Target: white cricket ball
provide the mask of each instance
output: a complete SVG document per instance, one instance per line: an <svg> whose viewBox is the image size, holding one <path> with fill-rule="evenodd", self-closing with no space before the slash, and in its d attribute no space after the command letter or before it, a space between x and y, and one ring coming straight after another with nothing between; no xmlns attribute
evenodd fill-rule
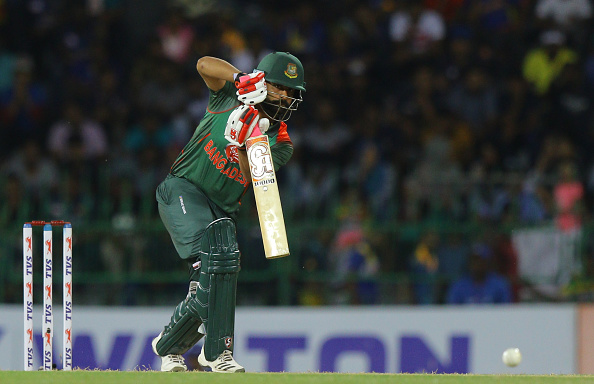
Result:
<svg viewBox="0 0 594 384"><path fill-rule="evenodd" d="M502 355L502 359L503 363L510 367L514 367L520 364L522 360L522 356L520 351L519 348L509 348L504 351Z"/></svg>

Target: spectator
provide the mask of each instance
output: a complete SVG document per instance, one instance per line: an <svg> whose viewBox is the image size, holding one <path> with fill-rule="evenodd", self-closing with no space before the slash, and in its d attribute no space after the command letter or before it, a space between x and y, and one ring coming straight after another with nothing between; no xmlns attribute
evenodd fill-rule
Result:
<svg viewBox="0 0 594 384"><path fill-rule="evenodd" d="M150 79L143 83L138 91L137 97L138 105L143 110L156 112L166 116L171 116L184 109L189 99L188 92L184 84L181 80L181 75L175 65L166 61L161 61L156 68L156 73L152 74Z"/></svg>
<svg viewBox="0 0 594 384"><path fill-rule="evenodd" d="M298 293L298 304L301 306L319 306L325 304L326 300L324 296L324 282L315 279L315 274L320 272L318 261L313 257L308 257L303 264L303 267L307 273L313 275L313 279L308 279L301 288Z"/></svg>
<svg viewBox="0 0 594 384"><path fill-rule="evenodd" d="M427 231L421 237L414 251L413 257L411 261L411 270L413 278L413 289L416 304L436 304L437 292L438 287L436 279L439 266L439 259L437 254L437 250L440 240L438 234L433 231Z"/></svg>
<svg viewBox="0 0 594 384"><path fill-rule="evenodd" d="M523 73L525 80L532 85L535 93L539 96L543 96L547 94L552 83L556 79L567 64L574 63L578 58L576 53L565 45L565 35L561 32L557 30L547 30L540 35L540 47L534 48L528 51L524 59L523 66Z"/></svg>
<svg viewBox="0 0 594 384"><path fill-rule="evenodd" d="M504 84L500 84L499 91L499 98L498 102L500 113L497 120L498 126L495 131L488 136L488 139L493 141L497 148L501 156L501 162L505 170L525 172L530 168L530 155L534 150L533 148L537 145L536 140L540 139L536 134L534 138L535 142L531 144L529 133L531 128L527 122L531 114L531 109L535 108L534 98L529 90L529 86L522 78L520 74L516 73L507 77Z"/></svg>
<svg viewBox="0 0 594 384"><path fill-rule="evenodd" d="M459 19L465 5L465 0L424 0L423 3L426 8L435 10L441 14L447 23L452 23Z"/></svg>
<svg viewBox="0 0 594 384"><path fill-rule="evenodd" d="M452 82L458 82L466 74L468 70L476 64L477 56L476 58L475 42L472 29L462 26L455 28L450 32L447 44L447 49L446 53L443 57L443 64L441 64L445 70L444 72L447 79Z"/></svg>
<svg viewBox="0 0 594 384"><path fill-rule="evenodd" d="M392 14L389 23L389 32L391 39L403 48L401 52L408 52L417 55L436 54L438 45L444 40L446 32L445 24L441 15L437 12L433 10L424 8L421 1L409 1L402 9Z"/></svg>
<svg viewBox="0 0 594 384"><path fill-rule="evenodd" d="M246 35L245 39L241 39L241 43L238 44L230 50L230 62L238 68L256 68L257 65L263 57L272 52L271 50L266 47L263 37L263 33L259 31L250 31Z"/></svg>
<svg viewBox="0 0 594 384"><path fill-rule="evenodd" d="M126 149L138 155L142 150L149 147L153 147L159 149L163 155L165 150L173 140L173 134L170 125L162 120L155 112L147 111L140 117L140 121L136 122L129 130L124 139L124 144Z"/></svg>
<svg viewBox="0 0 594 384"><path fill-rule="evenodd" d="M518 302L521 288L523 284L519 275L519 264L518 253L513 244L511 237L506 233L500 232L495 235L493 251L496 262L495 270L509 280L512 293L512 302Z"/></svg>
<svg viewBox="0 0 594 384"><path fill-rule="evenodd" d="M446 26L442 17L438 12L430 9L424 9L421 1L403 1L397 3L399 7L390 16L388 22L388 32L392 46L390 57L392 66L400 69L393 75L399 79L407 79L419 65L435 65L441 58L444 40L446 36Z"/></svg>
<svg viewBox="0 0 594 384"><path fill-rule="evenodd" d="M324 98L318 102L313 118L305 129L302 136L305 138L315 136L317 140L304 140L302 144L305 158L305 160L316 163L324 163L327 165L336 165L340 163L346 155L345 151L352 137L348 128L340 118L334 101L328 98Z"/></svg>
<svg viewBox="0 0 594 384"><path fill-rule="evenodd" d="M415 70L414 75L411 82L398 88L401 93L394 95L397 108L400 113L412 117L420 124L428 122L433 122L445 108L445 101L446 97L440 88L440 80L438 76L430 66L421 66Z"/></svg>
<svg viewBox="0 0 594 384"><path fill-rule="evenodd" d="M48 148L55 159L63 163L67 163L78 157L77 151L80 149L83 160L87 161L94 162L105 157L108 149L108 144L106 135L103 127L92 118L87 116L79 104L74 101L68 101L64 107L62 118L51 126L48 139Z"/></svg>
<svg viewBox="0 0 594 384"><path fill-rule="evenodd" d="M360 226L346 221L338 231L331 250L335 277L335 293L334 304L379 304L379 288L375 278L379 271L379 260Z"/></svg>
<svg viewBox="0 0 594 384"><path fill-rule="evenodd" d="M491 142L484 142L479 149L479 153L478 157L470 169L470 175L472 184L469 193L468 201L470 213L472 217L482 221L496 221L501 218L502 212L500 201L506 198L506 184L503 179L504 173L497 148Z"/></svg>
<svg viewBox="0 0 594 384"><path fill-rule="evenodd" d="M290 52L294 52L300 57L306 57L309 55L313 55L323 49L323 43L326 38L326 27L319 16L318 10L313 3L305 2L299 2L288 16L288 20L284 26L283 43Z"/></svg>
<svg viewBox="0 0 594 384"><path fill-rule="evenodd" d="M179 64L183 63L187 60L191 45L194 38L194 31L189 23L186 22L180 9L176 7L171 7L163 23L157 27L157 34L161 42L162 49L165 56L174 62Z"/></svg>
<svg viewBox="0 0 594 384"><path fill-rule="evenodd" d="M392 218L395 211L393 204L394 195L396 180L396 172L392 165L384 160L384 157L377 143L369 143L362 148L360 159L361 160L358 172L358 179L359 187L363 193L371 210L372 217L379 222L386 221Z"/></svg>
<svg viewBox="0 0 594 384"><path fill-rule="evenodd" d="M448 291L447 296L447 304L504 304L512 302L512 293L509 281L494 270L492 265L493 259L493 252L491 248L484 244L476 244L473 248L469 260L469 275L461 278L453 282Z"/></svg>
<svg viewBox="0 0 594 384"><path fill-rule="evenodd" d="M440 118L426 125L428 129L424 130L423 155L418 161L412 173L405 179L403 196L406 202L406 217L415 220L424 219L429 217L436 218L450 217L455 218L460 218L462 214L460 196L463 174L459 164L455 162L452 156L452 143L450 135L451 126L449 121L444 118Z"/></svg>
<svg viewBox="0 0 594 384"><path fill-rule="evenodd" d="M133 61L131 66L129 84L133 91L128 95L131 97L131 101L137 101L136 97L141 94L141 90L147 82L154 81L155 74L157 74L162 65L163 62L167 60L163 52L161 43L158 37L153 36L147 40L143 50L139 55L136 60Z"/></svg>
<svg viewBox="0 0 594 384"><path fill-rule="evenodd" d="M122 90L123 86L122 81L115 71L107 70L99 76L99 80L97 87L93 93L93 102L94 116L98 123L105 127L108 138L113 142L117 142L119 138L120 132L124 132L124 125L128 120L130 111L126 93Z"/></svg>
<svg viewBox="0 0 594 384"><path fill-rule="evenodd" d="M379 116L374 108L367 108L360 116L356 126L359 131L356 135L359 139L352 152L353 156L348 160L348 164L342 174L344 180L349 187L357 190L368 206L373 219L380 222L389 220L395 215L395 206L394 197L397 180L397 171L391 163L386 159L378 133L380 122Z"/></svg>
<svg viewBox="0 0 594 384"><path fill-rule="evenodd" d="M554 189L554 195L557 209L556 218L557 227L564 232L580 231L582 225L584 189L582 184L577 177L576 165L569 162L566 162L559 165L559 180Z"/></svg>
<svg viewBox="0 0 594 384"><path fill-rule="evenodd" d="M183 146L188 141L204 115L203 111L206 110L208 102L208 89L204 86L203 82L198 79L194 79L188 83L189 93L189 99L185 111L177 116L179 120L174 122L174 134L176 146Z"/></svg>
<svg viewBox="0 0 594 384"><path fill-rule="evenodd" d="M592 117L594 113L594 104L592 100L592 93L593 87L589 86L585 78L583 68L577 63L569 63L563 69L555 80L551 85L551 89L549 101L550 102L548 110L544 113L548 132L558 132L563 134L574 143L581 143L586 142L589 138L587 131L584 127L584 122L589 121ZM581 150L577 148L580 156L590 156L590 150Z"/></svg>
<svg viewBox="0 0 594 384"><path fill-rule="evenodd" d="M194 21L201 16L211 14L216 8L216 0L204 0L197 2L194 0L172 0L168 3L175 7L178 7L185 17Z"/></svg>
<svg viewBox="0 0 594 384"><path fill-rule="evenodd" d="M585 53L584 66L584 75L590 88L594 87L594 41L593 41L586 45Z"/></svg>
<svg viewBox="0 0 594 384"><path fill-rule="evenodd" d="M75 225L81 225L88 224L97 214L97 207L95 198L91 191L93 189L90 185L90 181L76 172L70 172L62 179L62 188L55 188L49 198L49 212L46 213L51 217L67 217Z"/></svg>
<svg viewBox="0 0 594 384"><path fill-rule="evenodd" d="M592 3L588 0L538 0L535 7L535 14L538 20L543 27L552 28L557 28L577 39L576 43L582 43L586 34L588 21L591 21L592 13Z"/></svg>
<svg viewBox="0 0 594 384"><path fill-rule="evenodd" d="M579 28L583 26L582 23L592 16L592 4L587 0L538 0L536 4L535 11L536 16L541 20L550 22L549 27L554 28L558 27L566 29Z"/></svg>
<svg viewBox="0 0 594 384"><path fill-rule="evenodd" d="M134 196L139 198L142 204L140 208L141 213L145 218L158 216L156 204L153 204L154 191L163 178L169 171L169 167L163 166L162 159L166 153L153 146L148 146L143 148L138 154L138 166L136 174L134 176Z"/></svg>
<svg viewBox="0 0 594 384"><path fill-rule="evenodd" d="M84 3L76 2L71 2L67 12L63 14L63 18L56 32L58 37L54 43L60 55L55 64L59 69L56 73L60 80L60 86L68 97L78 97L80 101L85 100L91 96L97 73L93 67L93 60L92 56L97 37L95 33L95 24Z"/></svg>
<svg viewBox="0 0 594 384"><path fill-rule="evenodd" d="M28 140L12 157L8 162L5 173L16 175L24 189L32 197L37 201L48 195L57 185L59 181L59 174L56 166L52 159L47 157L42 151L39 144L33 140Z"/></svg>
<svg viewBox="0 0 594 384"><path fill-rule="evenodd" d="M439 285L441 294L437 297L437 301L442 303L445 299L446 288L454 281L459 279L468 273L468 261L470 248L463 234L459 233L447 233L443 242L442 240L437 249L438 263L438 273L443 277L445 281Z"/></svg>
<svg viewBox="0 0 594 384"><path fill-rule="evenodd" d="M6 44L6 36L0 32L0 95L12 88L13 83L14 79L14 72L16 68L17 60L17 56L10 50L8 48Z"/></svg>
<svg viewBox="0 0 594 384"><path fill-rule="evenodd" d="M310 166L311 162L306 163L302 160L301 162L294 161L287 165L279 185L282 189L283 203L284 210L287 210L288 217L301 218L309 217L313 219L320 218L331 217L338 203L337 198L340 193L339 189L340 177L339 169L335 166L331 167L319 168ZM296 140L293 140L296 146L293 158L297 158L302 159L304 155L303 150Z"/></svg>
<svg viewBox="0 0 594 384"><path fill-rule="evenodd" d="M569 140L566 136L556 133L550 133L543 138L540 150L534 162L534 175L542 182L551 187L559 175L559 165L566 162L571 162L575 164L579 164L579 156L576 145Z"/></svg>
<svg viewBox="0 0 594 384"><path fill-rule="evenodd" d="M13 86L0 95L0 136L2 152L2 156L9 154L28 139L40 140L44 137L42 129L47 117L48 100L45 87L35 79L34 64L29 57L22 57L15 62Z"/></svg>
<svg viewBox="0 0 594 384"><path fill-rule="evenodd" d="M481 33L483 38L490 39L501 38L501 34L505 34L511 31L513 26L513 19L512 15L518 11L518 0L480 0L468 2L469 11L469 16L472 22L475 23L475 28Z"/></svg>
<svg viewBox="0 0 594 384"><path fill-rule="evenodd" d="M499 112L497 101L498 97L496 89L490 82L487 74L481 68L475 67L468 70L461 83L453 86L447 97L450 110L461 117L464 121L468 122L476 137L483 138L487 133L493 131Z"/></svg>
<svg viewBox="0 0 594 384"><path fill-rule="evenodd" d="M518 220L523 223L530 224L538 224L543 223L552 218L552 213L550 207L550 193L547 188L533 178L528 177L523 183L518 203L519 205Z"/></svg>
<svg viewBox="0 0 594 384"><path fill-rule="evenodd" d="M32 200L28 198L27 192L24 188L16 174L9 174L3 181L3 187L1 194L3 203L0 209L0 225L5 228L12 225L17 222L20 223L26 222L31 217L37 214L39 214L38 207L34 205Z"/></svg>

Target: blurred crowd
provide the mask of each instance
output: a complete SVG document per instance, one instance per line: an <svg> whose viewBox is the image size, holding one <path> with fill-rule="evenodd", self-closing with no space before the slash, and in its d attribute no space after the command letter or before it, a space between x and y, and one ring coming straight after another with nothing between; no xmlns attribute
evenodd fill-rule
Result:
<svg viewBox="0 0 594 384"><path fill-rule="evenodd" d="M267 0L253 2L202 0L137 1L123 0L0 0L0 166L3 203L0 208L0 229L38 217L67 218L78 225L100 220L157 219L153 192L204 114L209 93L195 70L196 60L206 54L222 58L248 72L271 50L288 51L302 59L308 88L302 104L289 122L289 133L295 145L294 159L278 173L288 227L295 223L332 220L338 223L332 231L317 231L300 256L300 267L309 272L333 271L335 279L321 295L318 281L304 282L294 301L303 304L342 303L379 303L383 294L372 278L382 271L421 276L406 301L418 303L519 301L514 251L510 238L499 230L507 225L537 225L551 223L564 232L580 231L594 213L594 93L594 29L591 0L362 0L278 2ZM423 223L455 224L478 223L494 229L482 236L426 231L411 237L409 250L395 252L394 240L376 228ZM485 290L475 293L469 280L451 283L480 268ZM450 275L446 289L432 278Z"/></svg>

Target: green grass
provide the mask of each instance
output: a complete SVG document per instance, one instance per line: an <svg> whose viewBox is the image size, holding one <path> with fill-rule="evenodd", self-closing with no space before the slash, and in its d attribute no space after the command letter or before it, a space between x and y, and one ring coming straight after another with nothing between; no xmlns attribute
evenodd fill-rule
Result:
<svg viewBox="0 0 594 384"><path fill-rule="evenodd" d="M349 374L327 373L256 373L234 374L218 374L201 372L167 373L151 371L143 371L129 372L76 370L71 372L57 371L48 372L36 371L31 372L11 371L0 371L0 383L5 384L13 383L58 384L80 383L85 384L182 384L197 383L220 384L253 384L270 383L293 384L377 384L389 383L404 384L477 384L506 383L513 384L562 383L594 383L594 376L576 375L464 375L454 374L450 375L440 374Z"/></svg>

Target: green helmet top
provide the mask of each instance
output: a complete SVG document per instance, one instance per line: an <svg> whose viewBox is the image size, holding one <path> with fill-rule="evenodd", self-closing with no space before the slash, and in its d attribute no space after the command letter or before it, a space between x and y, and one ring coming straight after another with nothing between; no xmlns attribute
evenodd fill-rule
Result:
<svg viewBox="0 0 594 384"><path fill-rule="evenodd" d="M305 87L304 70L301 61L293 55L287 52L274 52L265 56L258 65L256 69L265 72L265 79L270 82L278 84L302 91L306 91Z"/></svg>

